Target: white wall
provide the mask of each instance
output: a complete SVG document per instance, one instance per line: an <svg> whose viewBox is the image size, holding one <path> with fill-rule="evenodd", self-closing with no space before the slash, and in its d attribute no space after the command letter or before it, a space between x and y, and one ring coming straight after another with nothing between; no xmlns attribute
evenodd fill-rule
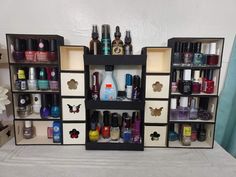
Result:
<svg viewBox="0 0 236 177"><path fill-rule="evenodd" d="M112 0L40 0L36 1L30 0L1 0L0 11L0 43L3 48L6 48L5 33L28 33L59 34L65 37L65 44L75 44L88 45L91 33L91 25L94 24L100 25L106 23L111 24L112 34L116 25L120 25L123 36L126 29L131 30L134 49L134 53L140 53L141 48L145 46L163 46L167 45L167 39L173 37L225 37L225 43L221 81L222 86L236 30L236 22L234 18L235 14L236 1L234 0L161 0L120 0L118 1ZM5 69L0 69L0 85L9 85L9 77L4 74L9 72Z"/></svg>

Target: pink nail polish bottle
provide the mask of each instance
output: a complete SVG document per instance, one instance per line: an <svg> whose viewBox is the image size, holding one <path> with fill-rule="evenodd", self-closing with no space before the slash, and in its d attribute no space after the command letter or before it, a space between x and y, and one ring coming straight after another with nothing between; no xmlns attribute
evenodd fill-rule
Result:
<svg viewBox="0 0 236 177"><path fill-rule="evenodd" d="M36 61L36 40L31 38L29 39L27 39L26 46L25 57L27 61Z"/></svg>
<svg viewBox="0 0 236 177"><path fill-rule="evenodd" d="M39 39L38 46L38 50L36 54L37 58L37 61L45 62L48 61L48 53L49 55L48 48L48 41L43 39Z"/></svg>

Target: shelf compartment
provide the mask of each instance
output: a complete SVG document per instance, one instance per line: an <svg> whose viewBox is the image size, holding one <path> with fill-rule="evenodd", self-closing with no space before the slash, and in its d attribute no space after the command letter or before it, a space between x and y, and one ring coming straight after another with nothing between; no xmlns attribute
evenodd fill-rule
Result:
<svg viewBox="0 0 236 177"><path fill-rule="evenodd" d="M166 138L167 132L167 126L149 126L145 125L144 128L144 146L147 147L166 147L167 145L167 136Z"/></svg>
<svg viewBox="0 0 236 177"><path fill-rule="evenodd" d="M40 66L46 66L44 65L51 66L58 66L58 62L51 62L53 61L45 62L33 62L22 60L24 61L11 61L10 65L17 66L22 66L20 67L24 66L28 67L33 66L35 67Z"/></svg>
<svg viewBox="0 0 236 177"><path fill-rule="evenodd" d="M13 93L24 93L28 94L26 93L30 94L34 94L35 92L35 94L39 93L40 95L40 93L47 94L51 94L56 93L54 94L58 94L61 92L58 90L24 90L26 91L22 90L12 90Z"/></svg>
<svg viewBox="0 0 236 177"><path fill-rule="evenodd" d="M170 120L171 123L215 123L215 120L202 120L199 119L195 120Z"/></svg>
<svg viewBox="0 0 236 177"><path fill-rule="evenodd" d="M145 65L146 63L146 55L84 55L84 61L85 65Z"/></svg>
<svg viewBox="0 0 236 177"><path fill-rule="evenodd" d="M101 101L85 100L86 108L87 109L116 109L133 110L144 110L144 108L145 102L143 101Z"/></svg>
<svg viewBox="0 0 236 177"><path fill-rule="evenodd" d="M159 47L147 47L146 50L147 55L147 59L146 72L149 73L170 73L171 55L171 48Z"/></svg>
<svg viewBox="0 0 236 177"><path fill-rule="evenodd" d="M143 144L124 143L103 143L91 142L87 142L86 145L86 150L130 150L143 151L144 149Z"/></svg>
<svg viewBox="0 0 236 177"><path fill-rule="evenodd" d="M85 142L85 139L86 127L85 123L65 123L64 121L63 126L63 144L83 144L84 146Z"/></svg>
<svg viewBox="0 0 236 177"><path fill-rule="evenodd" d="M84 52L84 46L73 46L67 45L65 46L61 46L60 48L61 66L61 70L68 71L72 70L77 71L83 71L84 69L84 62L83 58Z"/></svg>
<svg viewBox="0 0 236 177"><path fill-rule="evenodd" d="M220 66L214 66L210 65L202 66L187 66L173 65L172 68L175 69L188 69L199 70L204 69L202 70L209 69L220 69Z"/></svg>
<svg viewBox="0 0 236 177"><path fill-rule="evenodd" d="M217 92L211 93L213 94L201 93L194 93L190 95L184 95L179 92L175 92L174 94L172 91L171 96L184 96L199 97L217 97L218 96Z"/></svg>

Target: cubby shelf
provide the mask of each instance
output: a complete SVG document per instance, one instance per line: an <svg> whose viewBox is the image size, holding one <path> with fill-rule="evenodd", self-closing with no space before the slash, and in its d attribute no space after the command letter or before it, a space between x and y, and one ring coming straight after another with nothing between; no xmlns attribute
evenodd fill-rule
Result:
<svg viewBox="0 0 236 177"><path fill-rule="evenodd" d="M189 69L197 70L200 69L198 70L202 69L200 70L204 69L202 70L213 69L220 69L220 66L214 66L210 65L204 66L182 66L174 65L173 64L172 69Z"/></svg>
<svg viewBox="0 0 236 177"><path fill-rule="evenodd" d="M190 95L184 95L178 92L174 93L171 93L171 96L179 96L194 97L217 97L218 96L216 92L211 94L203 93L194 93Z"/></svg>
<svg viewBox="0 0 236 177"><path fill-rule="evenodd" d="M27 95L27 93L31 94L38 93L51 94L55 94L53 93L58 94L61 92L58 90L24 90L26 91L22 90L13 90L12 93L26 93Z"/></svg>
<svg viewBox="0 0 236 177"><path fill-rule="evenodd" d="M191 145L190 146L186 146L182 145L180 141L176 140L178 141L169 141L169 147L176 148L208 148L206 149L212 148L212 143L209 143L205 141L204 142L194 141L196 142L191 142Z"/></svg>
<svg viewBox="0 0 236 177"><path fill-rule="evenodd" d="M26 67L33 66L37 66L35 67L40 66L58 66L58 63L56 62L33 62L25 61L21 61L15 62L17 61L13 61L9 64L15 66L28 66Z"/></svg>
<svg viewBox="0 0 236 177"><path fill-rule="evenodd" d="M145 65L146 63L146 55L84 55L84 64L87 65Z"/></svg>
<svg viewBox="0 0 236 177"><path fill-rule="evenodd" d="M215 121L213 120L202 120L199 119L195 120L169 120L169 122L174 123L215 123Z"/></svg>
<svg viewBox="0 0 236 177"><path fill-rule="evenodd" d="M37 136L31 139L23 139L16 144L19 145L59 145L62 143L55 143L54 144L53 139L48 139L47 137L41 136Z"/></svg>

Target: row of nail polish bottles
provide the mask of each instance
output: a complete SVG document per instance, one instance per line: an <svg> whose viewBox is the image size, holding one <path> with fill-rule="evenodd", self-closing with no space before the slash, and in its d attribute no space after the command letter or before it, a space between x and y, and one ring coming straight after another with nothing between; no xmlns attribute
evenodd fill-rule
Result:
<svg viewBox="0 0 236 177"><path fill-rule="evenodd" d="M59 88L58 77L58 73L57 68L41 68L37 69L33 67L30 67L28 70L28 80L26 77L25 69L21 68L20 67L17 71L17 78L15 81L15 86L16 90L47 90L49 89L54 90L58 90ZM38 69L38 73L37 71Z"/></svg>
<svg viewBox="0 0 236 177"><path fill-rule="evenodd" d="M48 40L44 39L39 39L27 38L29 39L16 38L14 42L14 50L12 54L15 61L20 61L24 60L29 61L37 61L42 62L53 61L57 60L57 40L55 39Z"/></svg>
<svg viewBox="0 0 236 177"><path fill-rule="evenodd" d="M186 97L180 97L179 100L179 106L177 106L177 98L171 98L171 105L170 116L170 120L194 120L198 119L203 120L210 120L213 118L211 113L208 110L208 106L209 98L198 98L194 97L190 98Z"/></svg>
<svg viewBox="0 0 236 177"><path fill-rule="evenodd" d="M183 42L177 41L175 44L174 50L173 65L191 66L191 65L195 66L214 65L218 65L219 61L219 56L217 53L217 44L215 43L206 43L202 44L201 42L191 43L193 42ZM203 53L200 52L203 51ZM202 48L203 46L203 50Z"/></svg>

